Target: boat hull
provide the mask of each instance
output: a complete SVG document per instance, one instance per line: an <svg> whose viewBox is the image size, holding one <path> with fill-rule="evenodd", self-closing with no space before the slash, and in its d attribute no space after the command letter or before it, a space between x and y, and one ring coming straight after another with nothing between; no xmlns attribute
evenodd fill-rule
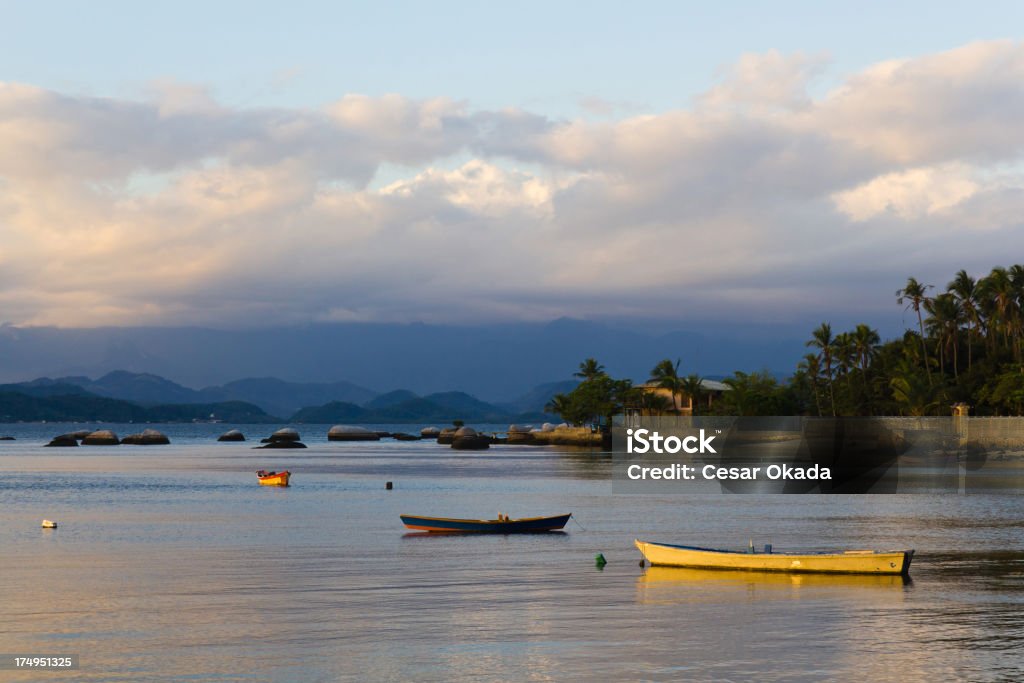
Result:
<svg viewBox="0 0 1024 683"><path fill-rule="evenodd" d="M798 554L776 553L749 553L645 542L636 540L635 545L647 561L654 566L662 566L751 571L805 573L907 575L914 550L886 552L866 551L849 551L841 553L818 553Z"/></svg>
<svg viewBox="0 0 1024 683"><path fill-rule="evenodd" d="M527 533L559 530L564 527L572 513L558 516L517 519L508 521L494 520L479 520L425 517L406 515L401 515L402 522L410 529L432 532L462 532L507 534L512 533Z"/></svg>
<svg viewBox="0 0 1024 683"><path fill-rule="evenodd" d="M259 477L259 484L262 486L276 486L285 487L289 486L290 476L290 472L285 471L278 473Z"/></svg>

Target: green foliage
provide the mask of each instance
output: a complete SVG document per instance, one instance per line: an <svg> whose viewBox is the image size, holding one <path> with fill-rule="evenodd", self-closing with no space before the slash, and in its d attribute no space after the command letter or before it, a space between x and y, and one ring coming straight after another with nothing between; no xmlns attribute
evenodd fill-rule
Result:
<svg viewBox="0 0 1024 683"><path fill-rule="evenodd" d="M567 394L556 394L544 409L548 412L559 415L567 422L574 425L592 424L601 426L610 424L612 416L623 411L625 402L632 396L632 383L628 380L615 380L608 376L601 365L591 358L581 363L580 372L575 375L584 378L578 386Z"/></svg>
<svg viewBox="0 0 1024 683"><path fill-rule="evenodd" d="M816 349L799 363L793 384L809 394L808 413L846 415L949 415L952 403L965 401L976 415L1024 414L1024 266L1014 265L1009 268L995 267L985 277L975 278L963 270L957 272L944 291L930 295L932 288L911 277L897 293L897 302L916 314L917 331L907 330L902 338L881 344L877 332L862 323L850 332L833 335L827 322L814 331L807 345Z"/></svg>

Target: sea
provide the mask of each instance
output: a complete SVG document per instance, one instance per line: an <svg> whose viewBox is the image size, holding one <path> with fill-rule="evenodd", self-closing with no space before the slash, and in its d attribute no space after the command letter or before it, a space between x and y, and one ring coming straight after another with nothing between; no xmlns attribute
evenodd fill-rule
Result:
<svg viewBox="0 0 1024 683"><path fill-rule="evenodd" d="M6 424L0 431L17 439L0 443L0 655L77 656L76 670L0 669L0 681L325 681L1024 681L1024 496L1010 494L744 495L612 494L611 456L598 450L504 445L478 452L456 451L431 441L327 442L327 425L299 425L307 450L254 449L273 428L266 425L120 425ZM736 549L770 542L776 550L835 548L916 549L909 578L775 575L642 567L633 539ZM492 519L500 512L515 517L573 513L564 533L480 536L415 534L402 527L400 513ZM130 433L157 427L173 441L169 446L42 447L55 434L96 426ZM291 470L291 488L259 487L257 469ZM249 441L219 444L215 437L229 428L241 428ZM418 432L423 425L374 425L374 430ZM58 522L58 529L41 529L43 518Z"/></svg>

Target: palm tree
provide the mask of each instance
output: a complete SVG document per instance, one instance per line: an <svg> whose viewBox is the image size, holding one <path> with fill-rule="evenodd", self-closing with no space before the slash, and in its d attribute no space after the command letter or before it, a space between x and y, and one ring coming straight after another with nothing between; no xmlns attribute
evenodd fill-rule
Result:
<svg viewBox="0 0 1024 683"><path fill-rule="evenodd" d="M945 372L946 351L951 349L953 355L954 377L958 376L958 361L957 352L959 327L964 318L959 302L953 294L945 293L924 302L924 306L930 316L928 322L929 332L934 336L938 343L940 371Z"/></svg>
<svg viewBox="0 0 1024 683"><path fill-rule="evenodd" d="M681 380L681 391L690 398L692 408L691 413L695 417L698 413L698 408L700 401L704 394L703 379L695 374L690 374Z"/></svg>
<svg viewBox="0 0 1024 683"><path fill-rule="evenodd" d="M654 415L666 414L672 409L669 400L663 395L651 392L642 391L638 398L638 403L643 414Z"/></svg>
<svg viewBox="0 0 1024 683"><path fill-rule="evenodd" d="M822 416L821 403L818 388L818 383L820 368L819 359L817 355L813 354L806 354L798 365L798 370L806 373L809 378L816 405L818 416Z"/></svg>
<svg viewBox="0 0 1024 683"><path fill-rule="evenodd" d="M964 269L958 271L954 279L947 284L947 291L955 296L960 305L968 324L967 346L968 354L968 371L972 366L972 339L980 325L978 299L978 288L976 280L968 275Z"/></svg>
<svg viewBox="0 0 1024 683"><path fill-rule="evenodd" d="M559 415L564 417L569 410L571 402L570 398L564 394L555 394L544 407L544 411L550 413Z"/></svg>
<svg viewBox="0 0 1024 683"><path fill-rule="evenodd" d="M593 380L605 373L605 368L595 359L591 357L586 359L579 364L579 371L572 376L581 378L585 381Z"/></svg>
<svg viewBox="0 0 1024 683"><path fill-rule="evenodd" d="M824 321L812 334L812 339L807 342L805 346L819 348L819 361L824 364L825 376L827 380L831 405L832 415L836 416L832 369L833 355L833 339L831 330L831 326Z"/></svg>
<svg viewBox="0 0 1024 683"><path fill-rule="evenodd" d="M852 386L850 380L850 372L856 361L856 357L855 342L852 334L848 332L844 332L837 335L833 341L834 355L840 373L846 380L847 391L852 394Z"/></svg>
<svg viewBox="0 0 1024 683"><path fill-rule="evenodd" d="M649 381L654 382L659 387L670 391L673 398L673 411L678 413L679 409L679 402L677 398L682 389L682 381L678 374L678 369L681 361L678 358L674 365L670 359L664 359L657 364L651 371L651 376Z"/></svg>
<svg viewBox="0 0 1024 683"><path fill-rule="evenodd" d="M868 413L871 414L871 393L867 377L867 370L877 352L877 347L880 343L880 337L877 331L862 323L857 325L852 334L855 355L859 363L862 377L862 384Z"/></svg>
<svg viewBox="0 0 1024 683"><path fill-rule="evenodd" d="M1004 343L1009 344L1012 324L1015 294L1013 281L1008 270L1002 267L995 267L990 273L979 285L989 307L989 331L993 344L994 350L996 339L1001 331Z"/></svg>
<svg viewBox="0 0 1024 683"><path fill-rule="evenodd" d="M917 315L918 319L923 355L925 366L928 376L929 384L931 384L931 375L928 363L928 357L927 348L925 344L925 338L923 321L921 313L921 306L927 298L926 291L933 286L920 284L915 278L909 277L903 289L897 291L897 303L902 305L905 300L909 302L906 308L912 308Z"/></svg>

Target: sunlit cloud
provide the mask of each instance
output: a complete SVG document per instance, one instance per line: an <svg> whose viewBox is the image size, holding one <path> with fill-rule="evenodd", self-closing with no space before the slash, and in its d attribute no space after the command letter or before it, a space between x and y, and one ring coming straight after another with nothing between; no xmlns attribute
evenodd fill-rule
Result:
<svg viewBox="0 0 1024 683"><path fill-rule="evenodd" d="M240 325L338 321L432 321L535 320L562 316L783 318L841 306L851 310L891 307L890 294L909 275L947 277L948 266L982 268L1005 262L1005 247L970 236L992 230L1019 237L1024 213L1024 182L1019 167L1024 146L1024 47L1013 41L972 43L944 53L884 62L848 76L829 92L814 96L810 85L828 68L825 56L775 53L742 56L688 109L613 118L617 108L592 98L600 119L561 120L521 109L479 110L463 100L346 94L321 108L241 108L222 105L203 87L170 81L154 83L141 101L70 95L16 83L0 84L0 302L4 319L21 324L209 324Z"/></svg>

